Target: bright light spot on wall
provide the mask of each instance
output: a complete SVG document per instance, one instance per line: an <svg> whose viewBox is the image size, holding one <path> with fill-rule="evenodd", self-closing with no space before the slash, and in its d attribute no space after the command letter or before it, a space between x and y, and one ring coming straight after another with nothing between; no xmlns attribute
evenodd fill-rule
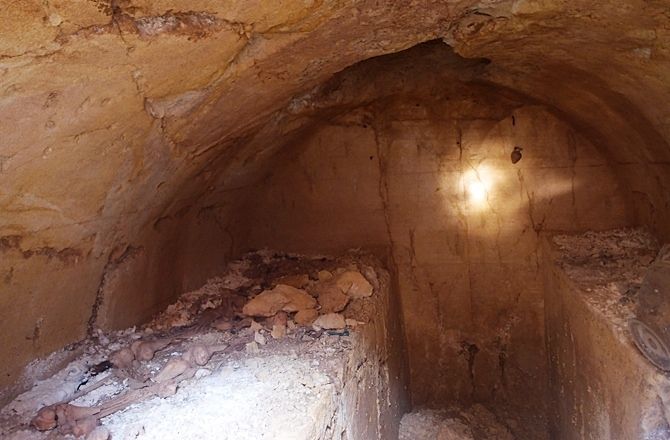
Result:
<svg viewBox="0 0 670 440"><path fill-rule="evenodd" d="M483 182L478 181L474 181L468 184L468 189L467 189L470 201L477 204L485 202L487 198L487 191L485 186Z"/></svg>
<svg viewBox="0 0 670 440"><path fill-rule="evenodd" d="M467 171L464 175L465 190L469 201L472 207L480 209L486 206L487 204L492 187L492 178L489 172L486 168L480 167L478 168Z"/></svg>

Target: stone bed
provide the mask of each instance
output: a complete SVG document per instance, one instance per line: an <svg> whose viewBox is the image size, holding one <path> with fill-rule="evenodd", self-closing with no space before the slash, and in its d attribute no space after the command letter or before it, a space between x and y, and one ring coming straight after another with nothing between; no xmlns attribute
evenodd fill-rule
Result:
<svg viewBox="0 0 670 440"><path fill-rule="evenodd" d="M636 293L647 269L656 256L658 245L653 237L643 229L624 229L604 232L592 232L580 235L548 237L544 240L545 312L550 371L551 432L557 438L622 439L670 439L668 408L670 404L670 381L667 376L648 362L633 344L627 324L629 319L634 317Z"/></svg>

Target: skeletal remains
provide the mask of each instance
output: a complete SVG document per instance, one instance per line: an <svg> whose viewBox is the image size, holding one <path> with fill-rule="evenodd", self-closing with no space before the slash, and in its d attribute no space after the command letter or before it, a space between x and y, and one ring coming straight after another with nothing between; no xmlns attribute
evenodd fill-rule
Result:
<svg viewBox="0 0 670 440"><path fill-rule="evenodd" d="M130 390L119 396L94 407L81 407L69 403L107 383L106 378L76 393L69 399L41 408L31 422L32 426L41 431L56 429L63 435L71 434L77 437L86 436L98 427L99 419L103 418L145 399L156 396L164 398L175 394L178 386L182 381L193 377L199 367L205 366L211 359L212 355L225 350L228 345L206 345L198 343L191 345L181 356L170 359L154 377L132 384ZM156 352L169 346L175 340L164 339L151 341L136 341L129 347L118 350L109 357L115 368L114 374L122 378L139 363L153 359Z"/></svg>

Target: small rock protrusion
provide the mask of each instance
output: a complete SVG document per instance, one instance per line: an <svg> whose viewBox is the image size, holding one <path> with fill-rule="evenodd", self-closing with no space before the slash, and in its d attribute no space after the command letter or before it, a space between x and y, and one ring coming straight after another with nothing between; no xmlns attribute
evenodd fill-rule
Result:
<svg viewBox="0 0 670 440"><path fill-rule="evenodd" d="M337 285L343 293L346 293L350 298L355 299L370 297L373 292L373 287L361 273L356 271L346 271L338 276L336 281Z"/></svg>
<svg viewBox="0 0 670 440"><path fill-rule="evenodd" d="M265 290L248 302L243 308L243 313L248 316L253 316L270 317L282 310L286 312L296 312L303 309L314 308L316 305L316 300L305 291L285 284L279 284L271 290Z"/></svg>
<svg viewBox="0 0 670 440"><path fill-rule="evenodd" d="M333 278L333 274L329 271L325 270L322 270L318 272L318 278L321 282L330 280Z"/></svg>
<svg viewBox="0 0 670 440"><path fill-rule="evenodd" d="M246 352L252 354L256 354L260 352L260 349L258 343L254 341L250 342L245 345Z"/></svg>
<svg viewBox="0 0 670 440"><path fill-rule="evenodd" d="M343 292L337 284L331 281L317 283L313 290L321 307L321 313L331 313L343 311L351 298Z"/></svg>
<svg viewBox="0 0 670 440"><path fill-rule="evenodd" d="M271 335L273 339L278 340L282 339L286 336L287 330L286 325L274 324L272 328Z"/></svg>
<svg viewBox="0 0 670 440"><path fill-rule="evenodd" d="M274 288L273 290L267 290L262 292L244 305L243 309L243 313L248 316L254 316L269 317L274 315L284 307L289 301L285 295Z"/></svg>
<svg viewBox="0 0 670 440"><path fill-rule="evenodd" d="M275 340L281 339L285 337L287 332L287 314L284 312L279 312L273 319L271 335Z"/></svg>
<svg viewBox="0 0 670 440"><path fill-rule="evenodd" d="M321 315L314 321L313 326L320 329L333 330L341 330L346 328L346 322L344 316L338 313L328 313L330 314Z"/></svg>

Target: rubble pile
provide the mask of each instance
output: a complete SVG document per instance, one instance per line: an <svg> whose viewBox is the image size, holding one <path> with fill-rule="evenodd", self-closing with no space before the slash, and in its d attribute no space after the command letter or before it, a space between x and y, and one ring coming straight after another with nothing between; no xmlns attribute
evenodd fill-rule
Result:
<svg viewBox="0 0 670 440"><path fill-rule="evenodd" d="M609 283L614 282L629 283L639 285L644 271L654 259L659 249L659 245L654 236L644 229L640 228L630 229L624 228L598 232L590 231L582 234L564 235L556 235L552 239L559 252L556 261L563 270L570 275L573 280L584 286L600 285L605 286Z"/></svg>
<svg viewBox="0 0 670 440"><path fill-rule="evenodd" d="M177 393L182 386L187 386L245 356L268 350L279 353L290 347L293 356L301 343L325 339L332 355L346 348L350 329L366 323L369 312L365 304L380 286L374 267L364 264L353 253L339 259L302 257L266 252L251 253L230 264L225 275L209 280L201 289L186 293L143 328L106 333L100 330L80 344L84 353L50 378L37 382L32 389L22 394L0 411L0 433L2 438L51 438L55 435L105 439L111 437L105 421L117 412L152 398L164 399ZM297 350L315 357L316 346Z"/></svg>

